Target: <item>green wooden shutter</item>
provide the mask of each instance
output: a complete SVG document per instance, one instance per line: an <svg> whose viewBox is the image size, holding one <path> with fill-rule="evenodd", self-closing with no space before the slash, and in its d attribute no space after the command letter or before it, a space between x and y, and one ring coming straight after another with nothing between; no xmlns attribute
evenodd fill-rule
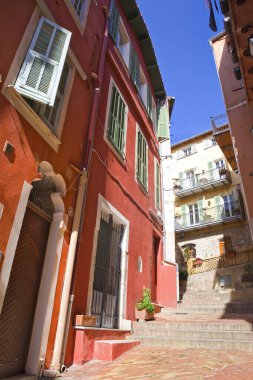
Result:
<svg viewBox="0 0 253 380"><path fill-rule="evenodd" d="M214 173L215 175L213 168L213 162L208 162L208 177L209 181L213 181L214 179Z"/></svg>
<svg viewBox="0 0 253 380"><path fill-rule="evenodd" d="M204 216L203 203L203 199L201 199L197 201L198 207L199 221L203 223Z"/></svg>
<svg viewBox="0 0 253 380"><path fill-rule="evenodd" d="M137 87L139 90L140 86L140 66L138 57L136 52L132 44L130 44L130 74L132 79L134 83Z"/></svg>
<svg viewBox="0 0 253 380"><path fill-rule="evenodd" d="M157 111L157 136L161 138L169 138L170 136L170 123L168 105L166 101L165 102L161 102L157 107L156 109Z"/></svg>
<svg viewBox="0 0 253 380"><path fill-rule="evenodd" d="M222 220L223 208L223 201L221 196L219 195L214 197L215 201L215 218L218 222L218 220Z"/></svg>
<svg viewBox="0 0 253 380"><path fill-rule="evenodd" d="M111 4L110 17L110 34L112 37L116 45L117 41L118 30L119 18L119 13L116 5L114 0L113 0Z"/></svg>
<svg viewBox="0 0 253 380"><path fill-rule="evenodd" d="M182 223L182 227L187 227L187 209L188 209L186 205L182 205L181 207Z"/></svg>
<svg viewBox="0 0 253 380"><path fill-rule="evenodd" d="M107 136L122 156L124 154L125 144L125 130L126 110L126 106L115 86L112 86L112 91L110 109L109 119L107 131Z"/></svg>
<svg viewBox="0 0 253 380"><path fill-rule="evenodd" d="M179 172L179 183L183 190L184 186L184 182L183 180L184 176L184 173L183 172Z"/></svg>
<svg viewBox="0 0 253 380"><path fill-rule="evenodd" d="M147 189L147 166L148 162L147 151L147 145L145 140L140 130L138 130L137 137L137 177L143 186Z"/></svg>
<svg viewBox="0 0 253 380"><path fill-rule="evenodd" d="M160 177L160 167L157 161L155 161L155 167L156 181L155 186L156 184L156 206L159 210L161 206L161 198L160 200L161 195L161 191L160 184L161 186Z"/></svg>

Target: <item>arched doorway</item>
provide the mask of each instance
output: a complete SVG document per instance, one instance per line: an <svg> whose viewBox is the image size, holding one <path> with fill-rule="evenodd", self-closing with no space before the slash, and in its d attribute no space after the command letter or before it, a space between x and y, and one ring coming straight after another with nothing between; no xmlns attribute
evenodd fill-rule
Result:
<svg viewBox="0 0 253 380"><path fill-rule="evenodd" d="M30 194L29 200L23 221L10 274L8 285L6 291L0 319L0 335L1 339L0 350L0 378L23 373L24 371L29 348L33 325L34 315L37 302L39 288L52 217L54 212L54 205L52 201L51 195L56 192L56 187L53 179L49 176L44 176L42 180L37 180L32 183L33 188Z"/></svg>

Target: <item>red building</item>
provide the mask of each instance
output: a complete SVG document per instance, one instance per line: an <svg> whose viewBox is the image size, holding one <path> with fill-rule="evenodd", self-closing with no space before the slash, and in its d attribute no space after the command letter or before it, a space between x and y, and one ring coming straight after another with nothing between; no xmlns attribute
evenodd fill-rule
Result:
<svg viewBox="0 0 253 380"><path fill-rule="evenodd" d="M1 115L0 140L2 148L0 154L1 169L0 178L0 225L1 231L0 252L0 378L22 373L37 374L48 368L59 370L64 363L71 364L79 351L84 360L89 357L78 328L72 324L72 316L78 314L97 315L97 327L129 331L133 319L135 302L141 297L144 286L151 288L153 300L164 305L176 305L175 266L164 261L162 242L163 232L158 129L163 126L156 123L157 104L165 100L166 95L149 34L135 1L121 1L111 4L110 21L108 17L109 1L69 0L54 2L48 0L10 1L0 2L1 28L0 38L3 54L0 61L1 86L0 103Z"/></svg>

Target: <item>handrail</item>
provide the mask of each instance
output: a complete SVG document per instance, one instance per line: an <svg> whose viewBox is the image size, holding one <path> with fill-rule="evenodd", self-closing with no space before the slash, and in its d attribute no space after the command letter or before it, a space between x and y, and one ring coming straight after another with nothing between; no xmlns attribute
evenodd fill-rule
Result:
<svg viewBox="0 0 253 380"><path fill-rule="evenodd" d="M214 168L206 171L204 170L203 169L202 173L195 174L190 177L180 179L174 183L174 189L177 193L186 190L192 189L201 186L199 187L204 186L210 183L221 180L230 180L230 172L224 167L217 167L219 168Z"/></svg>
<svg viewBox="0 0 253 380"><path fill-rule="evenodd" d="M188 270L188 274L191 275L210 271L224 268L239 265L245 264L253 261L253 250L250 249L238 252L231 252L224 255L203 260L194 268L194 259L188 260L187 264Z"/></svg>
<svg viewBox="0 0 253 380"><path fill-rule="evenodd" d="M191 227L195 227L201 225L208 225L217 222L221 222L233 218L242 218L242 212L241 208L240 201L234 201L230 202L227 202L223 204L212 207L202 207L194 210L194 211L181 214L181 215L176 216L175 221L176 231L184 230Z"/></svg>

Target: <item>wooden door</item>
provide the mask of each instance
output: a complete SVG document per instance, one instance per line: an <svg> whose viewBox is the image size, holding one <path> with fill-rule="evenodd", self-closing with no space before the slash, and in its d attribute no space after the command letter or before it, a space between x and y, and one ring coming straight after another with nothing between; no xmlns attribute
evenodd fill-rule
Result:
<svg viewBox="0 0 253 380"><path fill-rule="evenodd" d="M46 219L29 207L26 211L18 242L7 289L0 318L0 378L23 373L25 366L28 352L32 329L35 310L46 248L50 225L50 221Z"/></svg>

